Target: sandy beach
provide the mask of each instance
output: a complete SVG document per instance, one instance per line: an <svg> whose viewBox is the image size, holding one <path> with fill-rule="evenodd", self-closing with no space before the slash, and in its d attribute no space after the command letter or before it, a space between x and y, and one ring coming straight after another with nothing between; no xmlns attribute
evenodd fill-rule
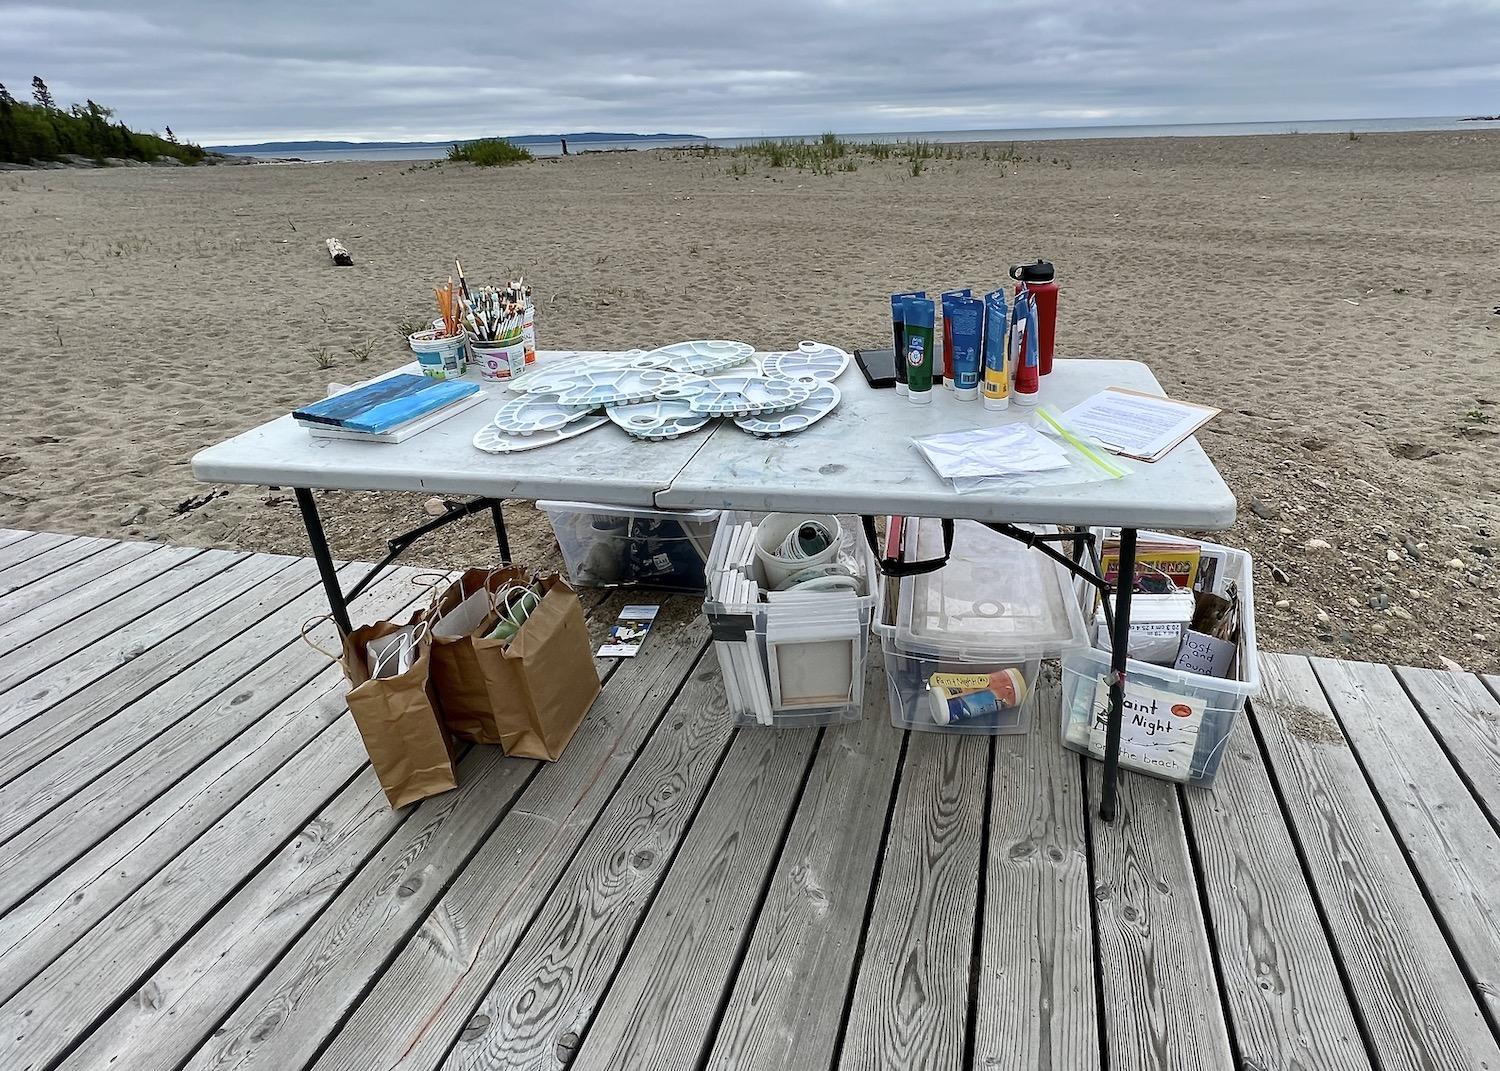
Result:
<svg viewBox="0 0 1500 1071"><path fill-rule="evenodd" d="M1216 538L1254 553L1261 644L1268 649L1500 672L1500 480L1490 462L1500 441L1500 270L1493 251L1500 208L1500 133L1447 133L1018 143L1022 163L970 146L964 159L931 161L918 177L904 161L858 159L857 170L827 174L770 169L747 157L666 152L587 155L496 169L383 163L0 173L0 382L9 410L0 426L0 526L305 554L305 538L289 491L199 485L188 468L193 452L321 395L328 381L352 381L409 359L398 325L431 314L430 289L460 256L473 279L496 280L522 272L537 285L541 346L601 349L724 336L775 350L812 337L852 348L885 342L890 290L994 285L1009 264L1041 254L1057 262L1062 288L1058 352L1146 360L1171 394L1224 408L1200 437L1240 501L1239 523ZM425 519L421 496L326 494L333 549L345 557L378 555L386 535ZM453 566L489 558L493 536L480 521L410 556ZM518 556L555 562L547 521L527 506L509 506ZM322 244L330 234L346 241L357 266L332 269Z"/></svg>

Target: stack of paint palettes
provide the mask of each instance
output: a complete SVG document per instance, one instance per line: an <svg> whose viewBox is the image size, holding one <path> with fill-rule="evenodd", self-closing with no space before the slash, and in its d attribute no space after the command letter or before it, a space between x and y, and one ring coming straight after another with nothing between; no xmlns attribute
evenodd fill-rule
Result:
<svg viewBox="0 0 1500 1071"><path fill-rule="evenodd" d="M946 387L962 400L983 399L986 410L1007 410L1012 398L1020 405L1035 405L1040 398L1041 381L1052 369L1056 316L1057 285L1052 264L1041 260L1009 269L1016 283L1013 307L1008 307L1003 287L976 298L969 287L943 292L937 304L921 290L891 294L892 327L896 355L896 390L914 404L930 404L934 388Z"/></svg>

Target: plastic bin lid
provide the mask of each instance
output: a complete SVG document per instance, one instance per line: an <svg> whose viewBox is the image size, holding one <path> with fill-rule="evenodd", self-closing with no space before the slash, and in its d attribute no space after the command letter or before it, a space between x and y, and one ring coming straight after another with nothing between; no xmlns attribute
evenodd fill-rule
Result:
<svg viewBox="0 0 1500 1071"><path fill-rule="evenodd" d="M956 521L953 551L947 565L940 570L902 579L894 640L900 652L952 662L992 663L1031 658L1051 658L1088 645L1087 627L1068 572L1040 553L975 521ZM920 521L917 558L941 554L941 529L938 520Z"/></svg>
<svg viewBox="0 0 1500 1071"><path fill-rule="evenodd" d="M676 510L660 510L641 507L621 506L564 501L536 501L536 507L542 511L562 513L580 513L613 516L626 516L711 522L719 520L721 511L717 509Z"/></svg>

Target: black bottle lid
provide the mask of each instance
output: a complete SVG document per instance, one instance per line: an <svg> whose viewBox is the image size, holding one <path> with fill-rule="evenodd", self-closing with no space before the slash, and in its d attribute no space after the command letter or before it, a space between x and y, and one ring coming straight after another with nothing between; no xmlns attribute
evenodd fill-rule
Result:
<svg viewBox="0 0 1500 1071"><path fill-rule="evenodd" d="M1038 258L1034 263L1017 265L1009 268L1009 274L1012 279L1029 283L1033 282L1040 283L1053 281L1055 277L1055 271L1052 262Z"/></svg>

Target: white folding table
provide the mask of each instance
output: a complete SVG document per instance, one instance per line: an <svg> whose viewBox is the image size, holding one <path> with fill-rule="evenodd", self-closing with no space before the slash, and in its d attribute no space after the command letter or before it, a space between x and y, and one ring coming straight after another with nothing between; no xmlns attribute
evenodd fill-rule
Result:
<svg viewBox="0 0 1500 1071"><path fill-rule="evenodd" d="M890 389L871 389L852 366L837 380L843 396L837 410L803 433L772 439L755 439L725 419L677 440L642 441L611 425L542 449L496 456L474 448L473 435L488 422L508 392L492 383L488 399L399 445L315 439L286 415L197 454L193 472L201 481L293 487L335 621L346 633L351 628L346 605L417 538L458 518L490 510L504 561L510 559L501 506L505 499L560 498L623 506L903 515L977 520L1027 543L1102 588L1103 578L1080 567L1085 546L1098 559L1087 525L1121 528L1119 580L1113 591L1113 667L1102 816L1112 819L1137 529L1222 530L1235 520L1235 499L1196 440L1191 437L1156 464L1128 463L1134 471L1124 479L1055 487L955 493L932 472L910 443L914 437L1030 419L1028 409L1015 404L998 414L940 387L927 407L914 405ZM389 555L346 594L338 579L311 490L327 488L477 495L423 526L389 540ZM1147 366L1135 361L1060 359L1042 383L1042 402L1064 409L1109 385L1163 393ZM1016 527L1025 524L1056 524L1072 528L1049 538ZM572 350L540 353L542 364L567 361ZM1072 541L1072 556L1060 553L1054 544Z"/></svg>

